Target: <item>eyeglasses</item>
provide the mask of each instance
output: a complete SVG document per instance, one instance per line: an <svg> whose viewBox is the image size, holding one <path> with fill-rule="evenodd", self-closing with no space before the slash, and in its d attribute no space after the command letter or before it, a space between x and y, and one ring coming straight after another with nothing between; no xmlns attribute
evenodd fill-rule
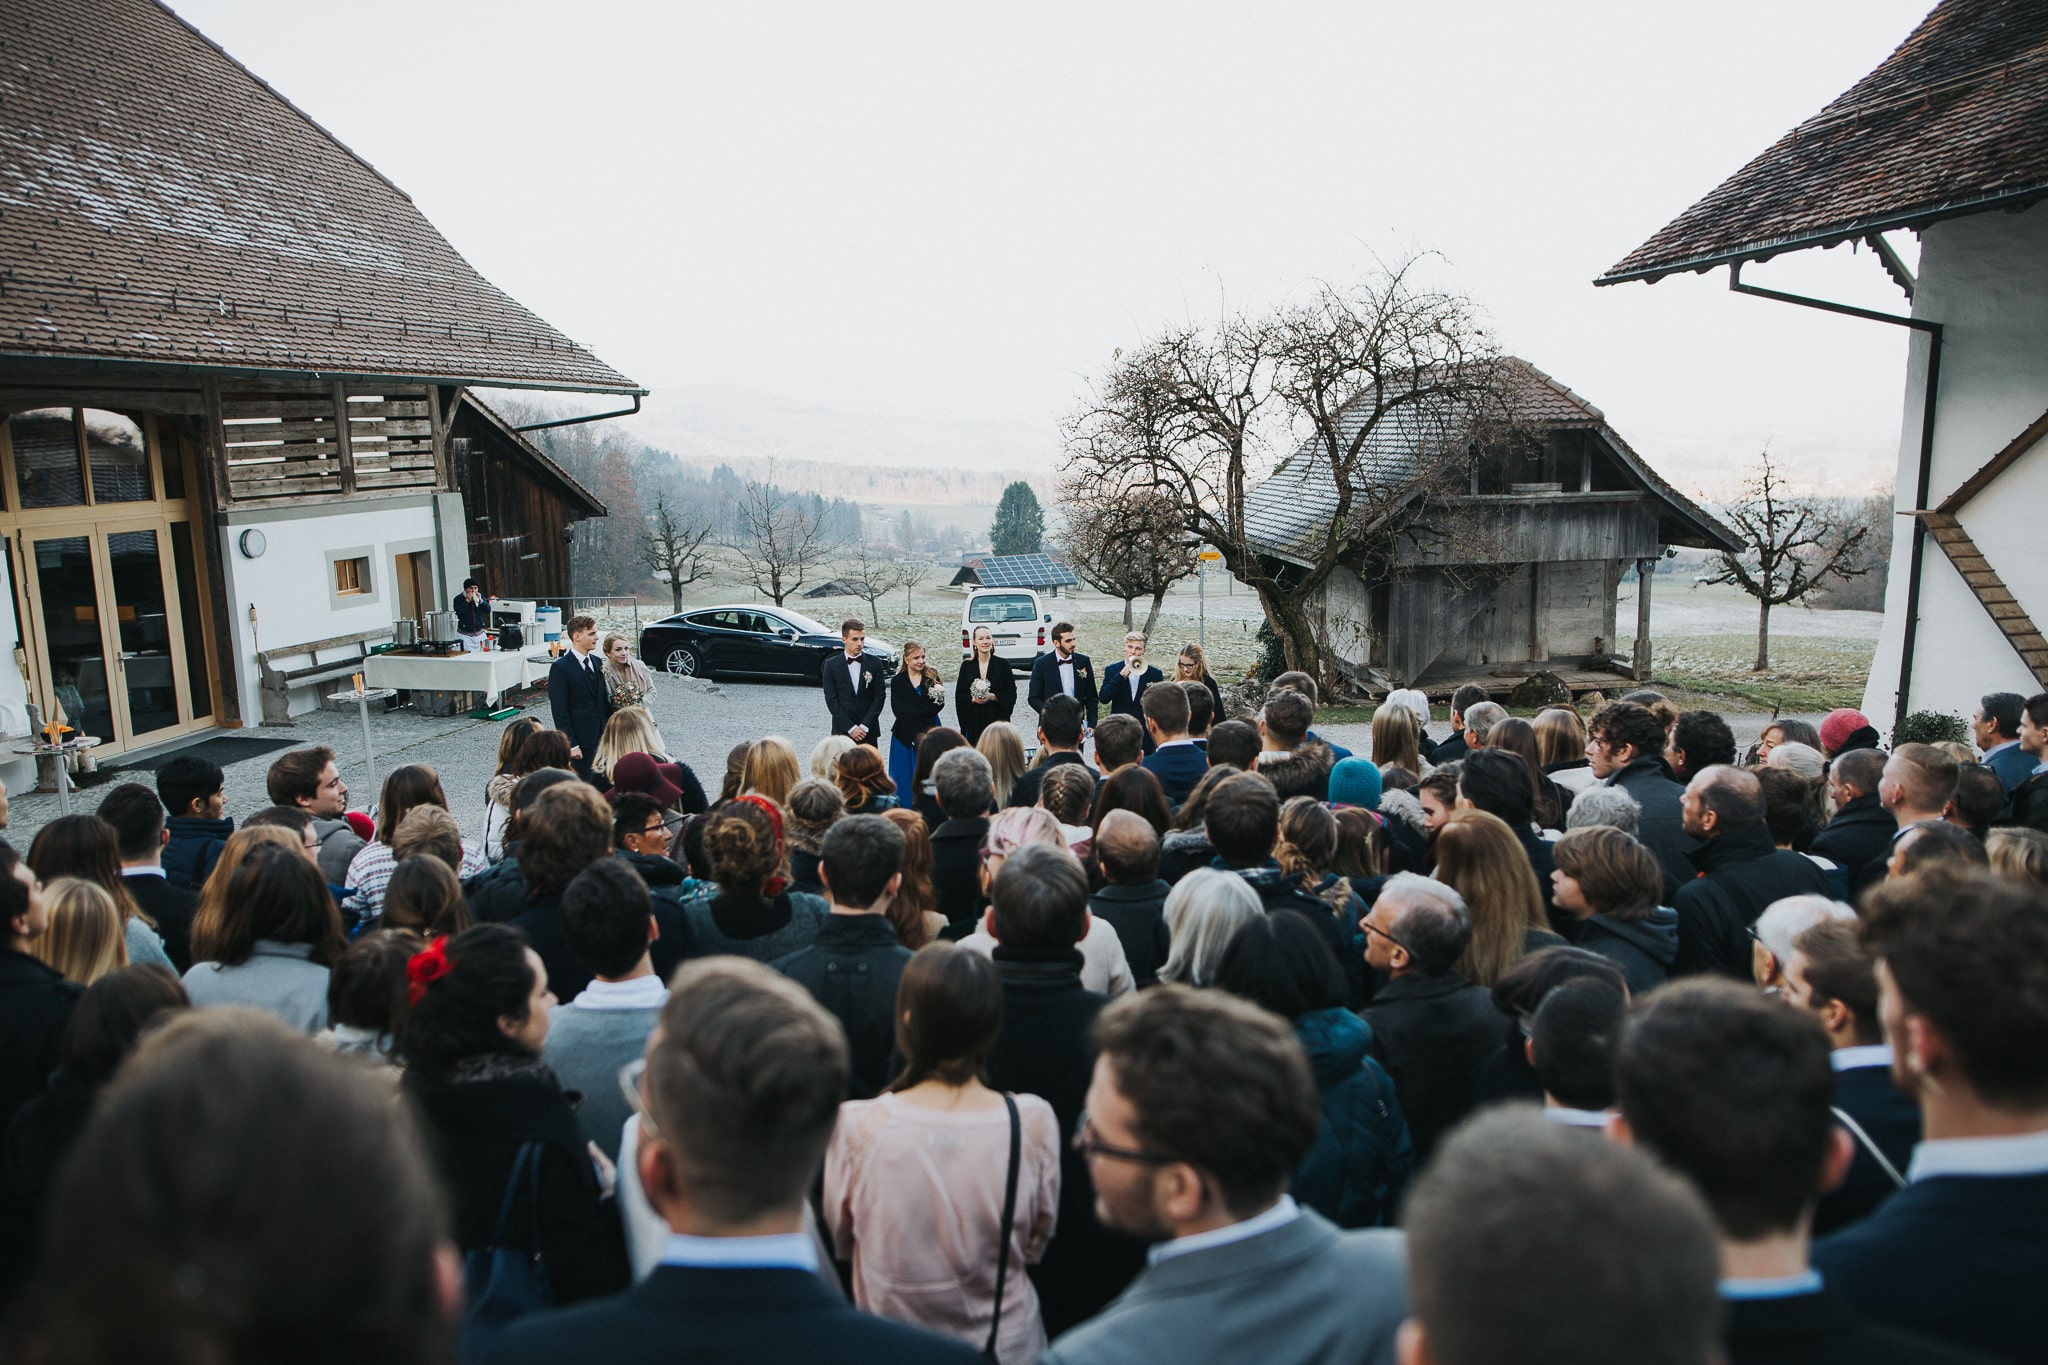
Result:
<svg viewBox="0 0 2048 1365"><path fill-rule="evenodd" d="M1359 922L1361 928L1369 934L1376 934L1385 939L1391 944L1413 954L1412 950L1401 940L1372 923L1369 918L1361 918Z"/></svg>
<svg viewBox="0 0 2048 1365"><path fill-rule="evenodd" d="M1071 1145L1085 1156L1128 1161L1148 1165L1168 1164L1178 1159L1160 1154L1116 1146L1101 1141L1097 1136L1086 1112L1082 1112L1078 1117Z"/></svg>
<svg viewBox="0 0 2048 1365"><path fill-rule="evenodd" d="M659 1130L647 1109L642 1083L647 1059L640 1057L626 1063L617 1071L617 1084L631 1111L640 1117L643 1124L649 1132L658 1135Z"/></svg>

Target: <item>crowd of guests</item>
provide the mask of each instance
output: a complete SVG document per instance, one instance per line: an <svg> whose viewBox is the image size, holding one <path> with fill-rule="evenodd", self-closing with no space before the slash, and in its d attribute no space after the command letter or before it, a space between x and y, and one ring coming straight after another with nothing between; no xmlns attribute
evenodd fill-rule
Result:
<svg viewBox="0 0 2048 1365"><path fill-rule="evenodd" d="M1475 688L1457 693L1442 737L1420 692L1388 696L1364 757L1317 735L1314 680L1283 673L1252 715L1231 719L1197 652L1168 679L1134 638L1099 686L1064 625L1031 680L1032 735L1008 720L1018 681L979 639L952 685L907 646L896 728L856 720L807 754L777 735L736 746L713 794L629 702L586 748L532 716L504 727L472 841L431 768L397 767L360 812L325 748L288 751L269 770L270 807L230 820L218 766L181 756L0 855L0 1210L6 1358L42 1361L778 1360L1668 1362L2036 1360L2048 1328L2036 1291L2048 1244L2048 697L1985 696L1972 751L1880 740L1858 713L1775 723L1743 754L1724 718L1649 694L1515 718ZM860 699L861 652L851 636L841 694Z"/></svg>

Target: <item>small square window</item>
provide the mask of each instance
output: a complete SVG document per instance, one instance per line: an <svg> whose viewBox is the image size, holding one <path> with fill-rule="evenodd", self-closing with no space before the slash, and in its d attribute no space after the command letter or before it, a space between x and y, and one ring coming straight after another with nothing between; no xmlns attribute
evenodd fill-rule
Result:
<svg viewBox="0 0 2048 1365"><path fill-rule="evenodd" d="M367 558L334 560L335 590L338 596L362 595L366 593L369 571Z"/></svg>

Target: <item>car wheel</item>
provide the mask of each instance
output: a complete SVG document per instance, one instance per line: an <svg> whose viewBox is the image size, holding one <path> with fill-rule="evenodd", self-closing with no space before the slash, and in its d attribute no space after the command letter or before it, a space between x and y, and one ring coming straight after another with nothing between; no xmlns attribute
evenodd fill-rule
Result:
<svg viewBox="0 0 2048 1365"><path fill-rule="evenodd" d="M709 678L711 671L697 651L689 647L679 647L669 653L665 661L665 670L673 676Z"/></svg>

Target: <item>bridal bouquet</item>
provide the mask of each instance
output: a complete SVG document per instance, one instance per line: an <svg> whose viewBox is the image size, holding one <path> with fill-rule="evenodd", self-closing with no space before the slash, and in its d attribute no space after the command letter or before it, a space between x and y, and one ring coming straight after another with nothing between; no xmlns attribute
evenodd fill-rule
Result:
<svg viewBox="0 0 2048 1365"><path fill-rule="evenodd" d="M993 690L988 681L982 678L975 678L970 685L970 699L977 703L984 703L992 700L994 695Z"/></svg>

